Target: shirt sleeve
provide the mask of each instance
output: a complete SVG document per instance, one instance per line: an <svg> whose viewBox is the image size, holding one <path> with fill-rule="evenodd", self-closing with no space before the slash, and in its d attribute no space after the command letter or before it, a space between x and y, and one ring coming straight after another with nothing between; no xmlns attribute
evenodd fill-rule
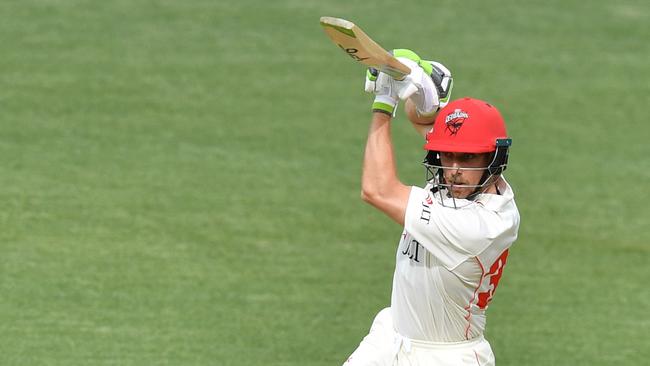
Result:
<svg viewBox="0 0 650 366"><path fill-rule="evenodd" d="M479 255L488 249L494 253L499 253L508 248L516 238L516 228L513 229L514 222L496 212L488 210L479 204L473 203L460 208L445 207L436 200L430 191L417 187L412 187L410 194L405 216L405 230L443 264L447 269L452 270L468 259Z"/></svg>

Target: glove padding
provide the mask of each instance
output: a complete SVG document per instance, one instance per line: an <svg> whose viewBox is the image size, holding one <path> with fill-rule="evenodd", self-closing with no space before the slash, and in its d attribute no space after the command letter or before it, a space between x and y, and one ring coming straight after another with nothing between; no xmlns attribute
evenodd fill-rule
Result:
<svg viewBox="0 0 650 366"><path fill-rule="evenodd" d="M430 64L432 68L431 76L436 87L439 100L439 108L444 108L448 104L451 95L451 91L453 87L453 79L450 70L442 64L438 62L434 61L428 61L424 60L421 62Z"/></svg>
<svg viewBox="0 0 650 366"><path fill-rule="evenodd" d="M364 88L366 92L375 94L375 98L372 105L373 112L382 112L394 116L399 99L397 95L394 83L395 80L388 75L373 68L369 68L366 74L365 86Z"/></svg>
<svg viewBox="0 0 650 366"><path fill-rule="evenodd" d="M365 91L377 95L373 104L373 111L378 111L394 115L399 100L405 100L409 98L413 101L419 114L423 116L432 115L436 113L439 107L440 103L438 92L431 77L427 75L417 62L405 57L397 57L397 59L411 69L411 73L402 80L396 80L386 74L370 68L366 74Z"/></svg>

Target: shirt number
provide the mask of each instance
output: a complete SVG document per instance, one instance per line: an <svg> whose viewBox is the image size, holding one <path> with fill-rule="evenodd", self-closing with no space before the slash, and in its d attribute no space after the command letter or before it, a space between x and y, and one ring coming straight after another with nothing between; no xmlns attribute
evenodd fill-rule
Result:
<svg viewBox="0 0 650 366"><path fill-rule="evenodd" d="M489 287L487 291L478 294L478 301L477 305L482 309L485 309L490 301L493 297L499 282L503 273L504 266L505 266L508 254L508 250L505 250L493 264L490 268L489 273L485 276L489 278Z"/></svg>

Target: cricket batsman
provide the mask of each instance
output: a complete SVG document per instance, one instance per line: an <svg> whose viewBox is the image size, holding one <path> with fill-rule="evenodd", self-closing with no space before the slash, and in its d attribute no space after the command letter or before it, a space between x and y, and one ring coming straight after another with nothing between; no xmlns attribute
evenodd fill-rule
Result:
<svg viewBox="0 0 650 366"><path fill-rule="evenodd" d="M502 174L506 168L511 140L507 135L505 123L496 107L482 100L465 98L449 101L452 84L451 72L440 63L422 60L414 52L407 50L393 50L397 59L410 68L412 72L400 81L374 69L368 69L365 90L374 93L373 112L363 160L362 199L370 204L404 227L398 244L390 307L381 310L376 316L368 333L343 366L416 365L446 366L473 365L487 366L496 364L489 342L483 336L486 323L486 311L502 276L509 249L516 239L520 220L512 189ZM399 100L404 101L407 117L426 138L424 164L427 174L425 187L408 186L400 181L397 174L391 138L391 122Z"/></svg>

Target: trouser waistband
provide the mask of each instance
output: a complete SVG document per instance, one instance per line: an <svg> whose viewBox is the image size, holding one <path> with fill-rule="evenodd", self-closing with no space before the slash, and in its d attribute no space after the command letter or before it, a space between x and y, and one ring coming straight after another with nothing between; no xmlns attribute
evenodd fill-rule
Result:
<svg viewBox="0 0 650 366"><path fill-rule="evenodd" d="M425 348L442 349L458 348L462 348L474 345L480 343L484 341L484 337L481 335L474 338L468 340L456 342L433 342L417 340L409 340L413 346Z"/></svg>
<svg viewBox="0 0 650 366"><path fill-rule="evenodd" d="M456 342L434 342L419 340L410 339L406 337L396 334L395 345L397 352L403 346L408 353L412 347L418 348L435 349L450 349L471 347L484 341L483 335L480 335L474 338L468 340Z"/></svg>

